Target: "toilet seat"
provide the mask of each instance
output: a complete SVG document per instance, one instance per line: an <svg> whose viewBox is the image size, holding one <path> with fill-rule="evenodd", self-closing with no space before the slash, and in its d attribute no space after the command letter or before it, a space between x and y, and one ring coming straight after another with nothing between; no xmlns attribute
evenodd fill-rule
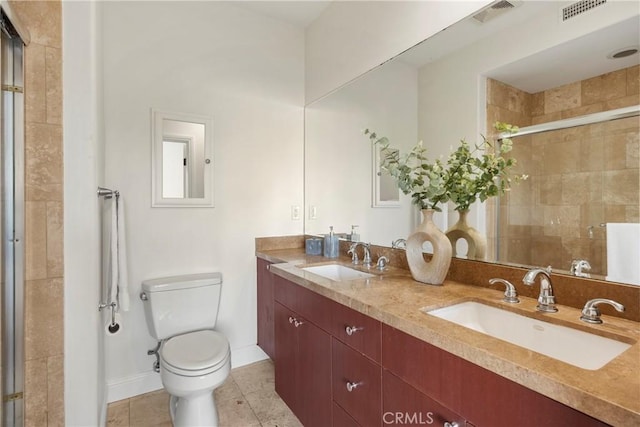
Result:
<svg viewBox="0 0 640 427"><path fill-rule="evenodd" d="M173 373L184 376L201 376L214 372L222 367L229 362L230 356L230 349L229 342L223 334L212 330L201 330L180 335L170 338L165 341L160 352L162 366Z"/></svg>

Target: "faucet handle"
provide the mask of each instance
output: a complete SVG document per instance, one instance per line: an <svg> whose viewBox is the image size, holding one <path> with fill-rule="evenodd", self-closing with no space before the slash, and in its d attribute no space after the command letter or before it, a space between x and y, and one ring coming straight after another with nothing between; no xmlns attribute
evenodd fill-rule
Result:
<svg viewBox="0 0 640 427"><path fill-rule="evenodd" d="M506 289L504 295L503 301L510 303L519 303L520 301L517 296L517 292L515 286L507 280L499 278L493 278L489 280L489 284L501 283L505 285Z"/></svg>
<svg viewBox="0 0 640 427"><path fill-rule="evenodd" d="M377 262L376 266L378 270L383 271L385 270L388 263L389 263L389 259L385 256L380 256L377 261Z"/></svg>
<svg viewBox="0 0 640 427"><path fill-rule="evenodd" d="M588 300L584 307L581 314L580 319L585 322L595 324L599 324L603 323L600 311L597 306L602 303L608 304L612 306L619 312L625 312L625 307L621 304L613 300L600 298Z"/></svg>
<svg viewBox="0 0 640 427"><path fill-rule="evenodd" d="M352 258L352 264L359 264L359 260L356 249L357 247L357 243L352 243L350 246L348 252L347 250L347 254L350 254Z"/></svg>

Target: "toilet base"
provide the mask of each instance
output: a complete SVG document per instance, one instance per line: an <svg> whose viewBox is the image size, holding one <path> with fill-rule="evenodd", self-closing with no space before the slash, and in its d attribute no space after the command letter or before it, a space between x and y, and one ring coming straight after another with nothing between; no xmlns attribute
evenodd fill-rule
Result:
<svg viewBox="0 0 640 427"><path fill-rule="evenodd" d="M217 411L213 397L212 392L194 396L192 395L188 398L171 396L170 401L170 410L172 421L174 427L200 427L205 426L218 427L219 423Z"/></svg>

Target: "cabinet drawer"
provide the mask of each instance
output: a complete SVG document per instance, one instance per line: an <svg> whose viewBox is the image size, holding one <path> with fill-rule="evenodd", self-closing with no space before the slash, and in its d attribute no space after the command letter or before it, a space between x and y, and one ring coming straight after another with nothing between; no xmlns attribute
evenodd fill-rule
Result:
<svg viewBox="0 0 640 427"><path fill-rule="evenodd" d="M332 342L332 382L333 400L337 403L362 426L370 427L381 426L382 422L381 415L381 369L379 365L334 338Z"/></svg>
<svg viewBox="0 0 640 427"><path fill-rule="evenodd" d="M422 393L386 370L383 370L383 423L418 427L426 425L443 426L446 422L451 423L457 422L459 426L464 426L466 421L458 414Z"/></svg>
<svg viewBox="0 0 640 427"><path fill-rule="evenodd" d="M277 275L273 275L273 288L274 300L279 302L283 305L294 311L299 312L298 294L297 290L299 286Z"/></svg>
<svg viewBox="0 0 640 427"><path fill-rule="evenodd" d="M331 306L331 334L347 345L364 354L379 363L381 358L381 323L374 319L339 303L334 302Z"/></svg>
<svg viewBox="0 0 640 427"><path fill-rule="evenodd" d="M459 384L461 384L459 358L436 347L389 326L383 324L382 331L382 366L421 392L434 398L455 411L459 411L461 397Z"/></svg>
<svg viewBox="0 0 640 427"><path fill-rule="evenodd" d="M274 290L273 288L274 300L295 311L324 330L329 332L331 307L331 300L325 297L277 275L273 275Z"/></svg>

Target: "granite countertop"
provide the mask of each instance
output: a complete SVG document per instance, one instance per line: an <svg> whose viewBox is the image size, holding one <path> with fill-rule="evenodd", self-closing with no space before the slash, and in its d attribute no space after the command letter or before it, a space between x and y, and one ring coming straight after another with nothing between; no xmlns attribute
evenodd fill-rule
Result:
<svg viewBox="0 0 640 427"><path fill-rule="evenodd" d="M276 250L257 250L255 256L277 264L270 269L275 274L458 356L495 373L609 424L620 426L640 425L640 323L604 315L602 325L591 325L579 320L580 310L559 304L558 313L544 314L536 311L536 299L520 296L521 303L516 305L502 302L503 291L468 285L446 280L443 286L428 286L412 280L409 270L390 267L375 278L336 282L302 270L303 266L336 263L355 268L346 257L330 260L321 256L306 256L303 249L280 249ZM586 370L557 360L424 313L421 309L429 310L469 300L478 301L541 320L578 329L629 343L633 346L598 370Z"/></svg>

